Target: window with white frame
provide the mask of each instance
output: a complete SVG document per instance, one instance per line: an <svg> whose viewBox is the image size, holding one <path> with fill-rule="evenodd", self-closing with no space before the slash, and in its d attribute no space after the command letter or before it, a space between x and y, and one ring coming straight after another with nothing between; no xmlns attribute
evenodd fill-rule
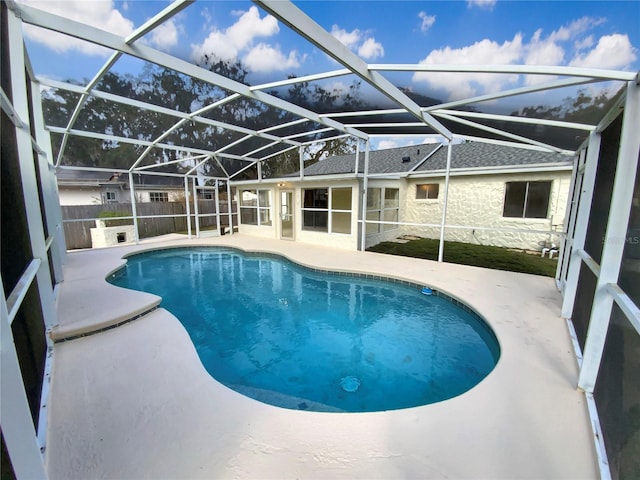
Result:
<svg viewBox="0 0 640 480"><path fill-rule="evenodd" d="M505 185L505 193L503 213L503 217L520 218L547 218L551 188L551 181L526 181L522 182L507 182Z"/></svg>
<svg viewBox="0 0 640 480"><path fill-rule="evenodd" d="M111 203L117 203L117 192L113 191L108 191L104 192L104 203L110 204Z"/></svg>
<svg viewBox="0 0 640 480"><path fill-rule="evenodd" d="M384 192L383 196L384 200L382 214L384 223L382 228L386 231L398 228L397 223L399 219L399 189L395 188L384 188Z"/></svg>
<svg viewBox="0 0 640 480"><path fill-rule="evenodd" d="M270 189L250 189L248 190L242 190L240 196L240 207L241 223L247 225L268 226L272 226L271 212Z"/></svg>
<svg viewBox="0 0 640 480"><path fill-rule="evenodd" d="M303 189L303 204L302 211L303 223L302 230L319 231L331 233L351 234L352 206L352 187L329 187L327 188Z"/></svg>
<svg viewBox="0 0 640 480"><path fill-rule="evenodd" d="M370 221L383 222L391 222L389 223L368 223L366 228L367 234L373 234L398 228L397 223L399 219L399 188L384 188L371 188L367 189L367 206L366 219Z"/></svg>
<svg viewBox="0 0 640 480"><path fill-rule="evenodd" d="M420 200L427 199L438 199L439 191L439 183L431 183L429 184L420 184L416 185L416 199Z"/></svg>
<svg viewBox="0 0 640 480"><path fill-rule="evenodd" d="M149 192L149 201L152 202L168 202L169 200L168 192Z"/></svg>
<svg viewBox="0 0 640 480"><path fill-rule="evenodd" d="M367 188L367 203L366 220L377 222L381 221L382 207L382 202L381 198L382 192L382 188ZM381 225L378 223L366 223L366 234L372 234L379 233Z"/></svg>

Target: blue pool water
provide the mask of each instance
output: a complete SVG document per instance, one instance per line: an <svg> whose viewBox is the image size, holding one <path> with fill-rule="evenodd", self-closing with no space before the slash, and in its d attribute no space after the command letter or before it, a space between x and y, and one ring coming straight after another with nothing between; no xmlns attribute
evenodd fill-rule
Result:
<svg viewBox="0 0 640 480"><path fill-rule="evenodd" d="M108 279L113 284L156 294L163 298L161 306L173 313L185 326L207 371L220 382L243 394L272 405L299 410L360 412L398 409L434 403L462 394L480 382L494 367L499 356L498 342L488 326L474 313L438 295L424 295L418 286L315 271L278 257L246 254L230 249L191 248L163 250L131 256L125 267Z"/></svg>

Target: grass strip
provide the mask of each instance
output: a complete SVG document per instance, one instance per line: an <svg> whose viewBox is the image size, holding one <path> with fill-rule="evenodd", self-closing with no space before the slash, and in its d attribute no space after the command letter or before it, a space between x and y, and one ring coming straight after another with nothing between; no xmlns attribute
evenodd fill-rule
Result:
<svg viewBox="0 0 640 480"><path fill-rule="evenodd" d="M556 272L557 258L551 259L520 251L514 251L508 248L447 241L444 247L444 261L447 262L509 271L554 277ZM368 251L433 260L437 260L439 240L423 238L404 243L390 242L383 242L367 249Z"/></svg>

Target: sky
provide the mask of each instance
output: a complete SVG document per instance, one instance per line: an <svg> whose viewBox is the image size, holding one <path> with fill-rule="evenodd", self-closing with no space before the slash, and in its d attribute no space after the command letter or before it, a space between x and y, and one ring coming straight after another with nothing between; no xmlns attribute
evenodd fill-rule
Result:
<svg viewBox="0 0 640 480"><path fill-rule="evenodd" d="M498 64L559 65L640 71L640 1L510 1L488 0L456 1L309 1L293 2L367 63ZM342 68L335 61L250 2L199 0L140 40L147 45L193 62L199 62L203 55L212 53L222 59L239 60L248 68L250 84L257 84L286 78L290 73L299 76ZM28 52L37 75L58 80L91 78L107 59L110 52L100 47L28 26L25 30ZM125 36L168 5L168 1L132 0L113 1L81 0L51 1L17 0L23 3L84 22L113 33ZM445 101L549 80L539 76L438 74L411 73L385 74L396 84ZM122 73L138 73L143 65L137 59L121 58L112 70ZM339 89L342 79L331 80Z"/></svg>

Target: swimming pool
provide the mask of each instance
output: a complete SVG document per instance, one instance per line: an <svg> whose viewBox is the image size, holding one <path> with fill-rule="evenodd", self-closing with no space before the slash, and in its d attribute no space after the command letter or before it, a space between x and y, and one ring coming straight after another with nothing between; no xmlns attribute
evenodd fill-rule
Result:
<svg viewBox="0 0 640 480"><path fill-rule="evenodd" d="M493 332L479 316L462 304L455 304L437 291L425 296L417 285L343 273L331 273L305 268L278 256L250 254L223 248L180 248L139 254L129 257L127 265L108 279L113 284L157 294L163 298L161 306L173 313L185 326L207 371L220 382L243 394L269 404L292 409L331 412L358 412L400 409L442 401L466 392L490 373L499 358L499 346Z"/></svg>

